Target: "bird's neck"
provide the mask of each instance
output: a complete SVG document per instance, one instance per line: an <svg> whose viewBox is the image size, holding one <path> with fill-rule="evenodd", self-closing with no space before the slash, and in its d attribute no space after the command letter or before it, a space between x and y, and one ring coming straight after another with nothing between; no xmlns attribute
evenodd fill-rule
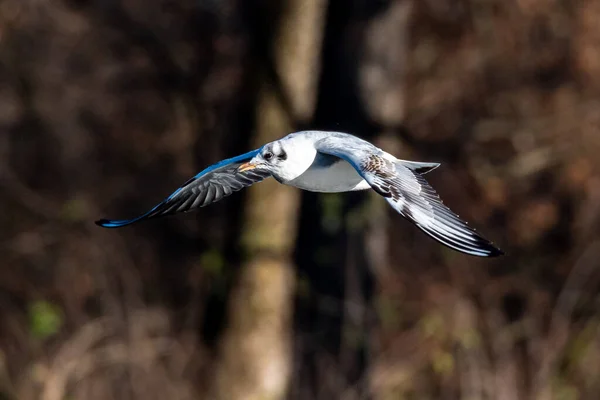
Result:
<svg viewBox="0 0 600 400"><path fill-rule="evenodd" d="M314 161L317 153L313 146L303 146L300 148L296 148L292 151L288 151L288 158L284 164L274 172L276 179L283 182L288 182L297 178L306 172L310 168Z"/></svg>

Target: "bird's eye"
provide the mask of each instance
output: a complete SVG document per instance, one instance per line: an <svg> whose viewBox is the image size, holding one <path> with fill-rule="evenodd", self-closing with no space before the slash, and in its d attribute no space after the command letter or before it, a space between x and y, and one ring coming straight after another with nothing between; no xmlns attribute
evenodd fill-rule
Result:
<svg viewBox="0 0 600 400"><path fill-rule="evenodd" d="M278 158L282 160L286 160L287 158L287 153L284 151L283 151L279 154Z"/></svg>
<svg viewBox="0 0 600 400"><path fill-rule="evenodd" d="M266 152L263 156L264 159L268 161L269 160L273 157L273 153L271 152Z"/></svg>

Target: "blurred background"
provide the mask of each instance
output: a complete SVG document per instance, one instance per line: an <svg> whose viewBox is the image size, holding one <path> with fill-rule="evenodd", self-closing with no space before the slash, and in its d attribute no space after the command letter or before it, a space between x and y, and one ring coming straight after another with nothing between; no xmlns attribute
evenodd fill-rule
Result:
<svg viewBox="0 0 600 400"><path fill-rule="evenodd" d="M0 399L299 399L597 399L600 386L600 32L600 0L0 0ZM508 254L498 259L480 259L456 253L431 240L397 214L376 193L315 194L284 187L271 179L197 212L148 221L114 231L94 226L96 218L128 218L147 210L204 167L295 131L309 128L345 131L371 141L399 158L443 163L427 177L449 206Z"/></svg>

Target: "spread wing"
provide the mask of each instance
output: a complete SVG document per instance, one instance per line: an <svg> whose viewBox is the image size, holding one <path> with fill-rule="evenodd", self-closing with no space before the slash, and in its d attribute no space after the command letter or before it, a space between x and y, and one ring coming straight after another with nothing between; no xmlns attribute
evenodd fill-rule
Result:
<svg viewBox="0 0 600 400"><path fill-rule="evenodd" d="M452 249L471 255L485 257L495 257L504 253L469 226L447 207L442 202L439 196L422 175L413 169L409 169L400 162L392 162L376 155L372 155L360 164L361 174L376 192L384 196L390 205L429 236Z"/></svg>
<svg viewBox="0 0 600 400"><path fill-rule="evenodd" d="M348 161L376 192L384 197L393 208L432 238L453 249L471 255L485 257L495 257L504 253L470 227L446 206L442 202L439 196L421 174L429 171L438 165L433 163L408 163L398 160L392 161L385 157L383 151L367 142L360 140L343 142L331 139L327 139L318 144L318 151L340 157Z"/></svg>
<svg viewBox="0 0 600 400"><path fill-rule="evenodd" d="M447 207L442 202L438 194L420 174L398 163L387 162L375 170L370 170L369 164L373 161L368 161L364 168L364 177L374 190L386 198L389 204L401 214L412 222L430 237L455 250L471 255L485 257L494 257L503 254L503 252L469 226Z"/></svg>
<svg viewBox="0 0 600 400"><path fill-rule="evenodd" d="M146 219L182 212L187 212L216 202L233 193L251 185L260 182L271 175L267 170L259 168L243 171L237 171L240 165L252 159L260 150L255 150L248 153L232 158L224 160L207 168L189 180L164 200L144 214L131 219L119 220L111 220L103 219L96 221L97 225L107 228L115 228L125 226Z"/></svg>

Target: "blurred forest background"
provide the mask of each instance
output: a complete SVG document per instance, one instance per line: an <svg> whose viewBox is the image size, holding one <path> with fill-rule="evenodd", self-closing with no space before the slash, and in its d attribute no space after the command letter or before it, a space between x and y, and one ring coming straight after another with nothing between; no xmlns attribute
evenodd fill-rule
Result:
<svg viewBox="0 0 600 400"><path fill-rule="evenodd" d="M600 0L0 0L0 391L0 399L357 399L597 399L600 385ZM443 162L428 178L448 205L508 254L493 260L465 256L440 246L401 218L375 193L315 194L284 187L270 180L194 213L153 220L118 230L103 230L92 223L100 217L130 217L148 209L204 167L295 131L308 128L345 131L367 139L400 158Z"/></svg>

